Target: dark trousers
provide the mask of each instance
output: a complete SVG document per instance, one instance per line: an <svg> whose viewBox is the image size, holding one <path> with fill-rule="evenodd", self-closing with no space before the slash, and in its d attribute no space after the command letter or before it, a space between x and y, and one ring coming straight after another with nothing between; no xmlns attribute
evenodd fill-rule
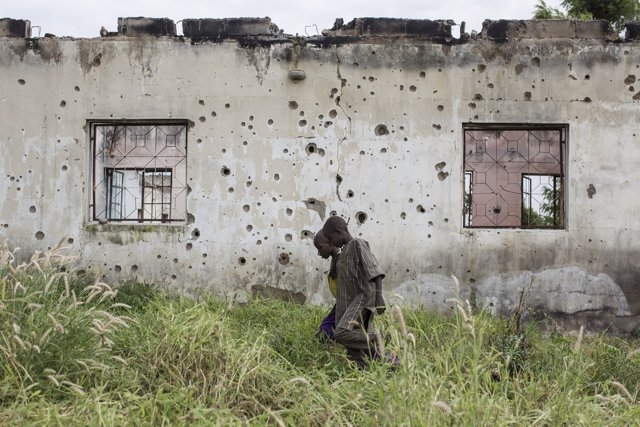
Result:
<svg viewBox="0 0 640 427"><path fill-rule="evenodd" d="M347 327L337 327L335 330L334 339L346 348L348 357L362 367L367 366L367 360L376 357L376 345L375 336L370 330L373 316L371 311L367 309L363 309L360 314L359 319L355 321Z"/></svg>

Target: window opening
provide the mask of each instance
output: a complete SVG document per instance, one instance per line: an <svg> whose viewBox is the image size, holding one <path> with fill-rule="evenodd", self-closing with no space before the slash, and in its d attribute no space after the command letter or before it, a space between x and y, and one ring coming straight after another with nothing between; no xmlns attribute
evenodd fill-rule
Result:
<svg viewBox="0 0 640 427"><path fill-rule="evenodd" d="M186 156L187 128L185 123L161 123L112 122L108 123L91 123L91 134L93 165L93 189L90 210L93 220L115 222L141 222L162 223L184 221L186 217Z"/></svg>
<svg viewBox="0 0 640 427"><path fill-rule="evenodd" d="M566 126L551 126L547 125L522 127L505 125L469 125L464 127L464 184L463 223L464 227L496 228L500 227L521 228L564 228L564 167Z"/></svg>

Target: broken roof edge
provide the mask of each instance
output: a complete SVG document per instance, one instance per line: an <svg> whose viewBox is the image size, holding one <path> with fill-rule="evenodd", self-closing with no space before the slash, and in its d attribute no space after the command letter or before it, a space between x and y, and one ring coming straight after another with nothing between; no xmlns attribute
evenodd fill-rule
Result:
<svg viewBox="0 0 640 427"><path fill-rule="evenodd" d="M589 21L570 19L532 20L490 20L488 19L483 22L483 27L480 34L480 38L497 41L503 41L517 39L596 39L608 41L618 41L620 38L609 22L605 20L593 20Z"/></svg>
<svg viewBox="0 0 640 427"><path fill-rule="evenodd" d="M622 41L609 22L602 20L585 21L565 19L553 20L484 20L481 33L472 32L471 36L464 32L464 21L461 25L461 34L459 38L452 36L451 28L457 24L451 19L430 20L426 19L382 18L365 17L355 18L345 25L343 19L338 18L331 29L322 30L322 34L301 36L284 33L269 17L259 18L188 18L182 20L183 36L177 35L174 20L166 18L128 17L118 19L118 32L108 32L104 27L99 31L102 37L181 37L189 38L193 41L234 39L251 44L280 43L293 38L312 44L325 45L363 42L369 39L392 42L404 39L422 39L437 43L458 44L465 43L470 39L492 40L498 42L517 39L590 39L617 42ZM0 23L0 37L31 38L31 21L22 19L1 18ZM624 41L640 41L640 22L632 21L625 24L626 31ZM44 35L48 37L56 37L48 33Z"/></svg>

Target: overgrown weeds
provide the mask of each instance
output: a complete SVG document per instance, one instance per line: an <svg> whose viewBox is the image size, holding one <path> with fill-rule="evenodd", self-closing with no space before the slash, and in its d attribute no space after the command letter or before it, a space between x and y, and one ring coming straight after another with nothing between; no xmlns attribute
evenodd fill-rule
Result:
<svg viewBox="0 0 640 427"><path fill-rule="evenodd" d="M557 334L544 338L533 325L525 329L482 312L475 312L465 300L450 300L454 309L451 317L393 307L376 322L388 352L396 353L402 362L400 369L391 373L386 365L376 362L363 372L351 366L340 347L320 344L314 336L325 309L262 299L230 308L212 296L196 301L133 282L114 287L90 277L77 275L70 266L73 262L59 245L47 254L36 253L29 262L18 264L5 244L0 250L0 424L107 424L322 425L490 425L635 424L640 412L637 405L640 358L637 341L599 335L577 339Z"/></svg>

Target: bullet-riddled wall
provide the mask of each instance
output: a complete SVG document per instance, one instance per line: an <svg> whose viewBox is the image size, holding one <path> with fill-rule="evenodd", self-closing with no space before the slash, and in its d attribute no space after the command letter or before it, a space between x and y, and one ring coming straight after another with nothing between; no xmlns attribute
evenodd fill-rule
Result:
<svg viewBox="0 0 640 427"><path fill-rule="evenodd" d="M632 37L621 41L602 23L510 21L486 22L482 34L452 39L446 21L362 20L335 27L313 39L287 36L256 20L239 27L237 22L187 20L184 35L149 36L135 32L133 21L118 33L95 39L0 37L0 201L0 237L25 255L54 246L63 236L81 269L115 279L154 282L192 294L204 290L244 301L253 293L288 295L298 301L331 302L323 276L329 264L318 257L311 238L330 214L347 217L352 235L367 239L386 272L384 284L391 300L401 295L405 302L447 312L455 293L499 314L511 311L525 289L526 303L567 324L624 331L634 330L640 302L637 241L640 237L638 187L640 146L638 142L640 46ZM483 128L521 130L555 127L562 133L563 221L560 228L465 228L465 128ZM93 213L97 173L92 131L99 124L185 125L186 133L185 213L181 221L157 223L99 220ZM153 179L138 179L141 188ZM461 279L458 291L451 274Z"/></svg>

